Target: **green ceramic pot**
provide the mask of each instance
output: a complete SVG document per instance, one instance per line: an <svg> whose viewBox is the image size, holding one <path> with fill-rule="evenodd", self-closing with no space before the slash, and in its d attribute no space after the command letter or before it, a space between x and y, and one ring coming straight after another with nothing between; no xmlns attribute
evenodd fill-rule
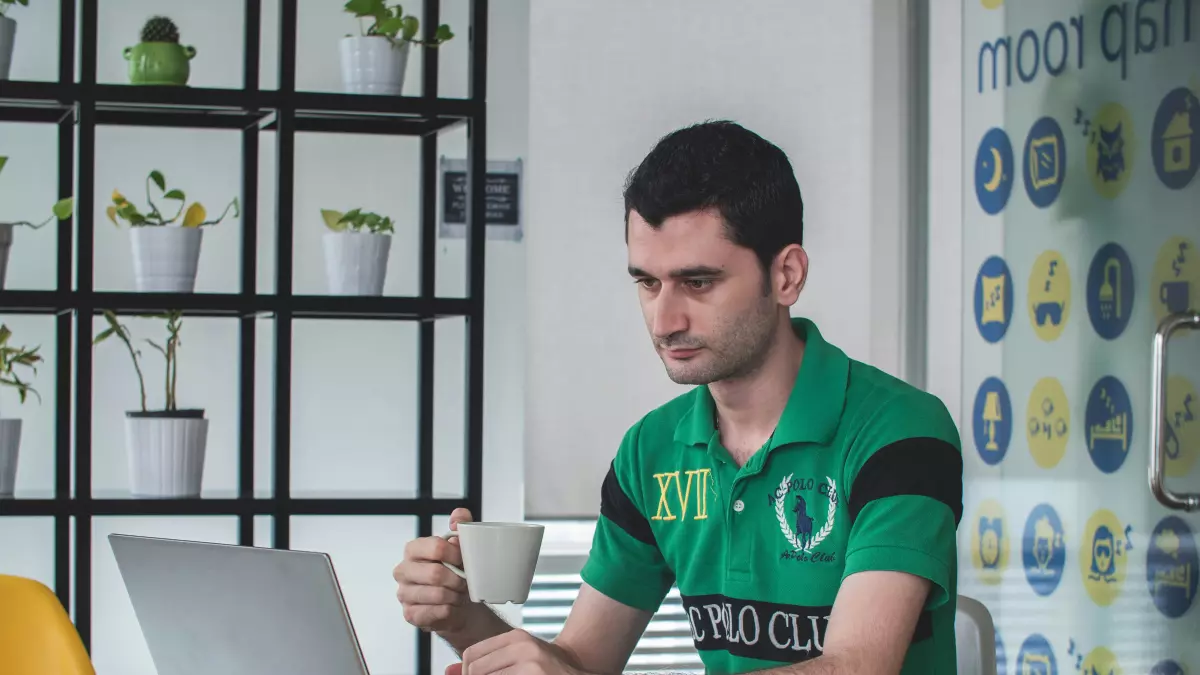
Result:
<svg viewBox="0 0 1200 675"><path fill-rule="evenodd" d="M190 61L196 54L195 48L168 42L144 42L132 47L127 47L124 51L124 58L129 61L129 76L131 84L140 85L186 85L190 74Z"/></svg>

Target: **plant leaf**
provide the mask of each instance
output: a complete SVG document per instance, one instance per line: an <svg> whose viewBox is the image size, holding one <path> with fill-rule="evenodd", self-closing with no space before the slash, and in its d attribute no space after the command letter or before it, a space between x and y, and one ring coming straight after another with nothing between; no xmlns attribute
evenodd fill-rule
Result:
<svg viewBox="0 0 1200 675"><path fill-rule="evenodd" d="M182 223L183 227L197 227L204 222L206 216L206 212L204 208L199 202L194 202L188 209L185 215Z"/></svg>
<svg viewBox="0 0 1200 675"><path fill-rule="evenodd" d="M166 350L161 346L150 339L144 340L153 347L163 355L167 356Z"/></svg>
<svg viewBox="0 0 1200 675"><path fill-rule="evenodd" d="M439 42L447 41L453 38L454 34L449 25L442 24L438 27L435 33L435 40Z"/></svg>
<svg viewBox="0 0 1200 675"><path fill-rule="evenodd" d="M344 223L340 222L343 216L341 212L329 209L321 209L321 215L324 222L329 229L336 232L346 229Z"/></svg>
<svg viewBox="0 0 1200 675"><path fill-rule="evenodd" d="M363 16L374 15L383 10L384 0L349 0L344 7L345 11L355 14L357 16Z"/></svg>
<svg viewBox="0 0 1200 675"><path fill-rule="evenodd" d="M92 344L95 345L99 344L113 335L116 329L109 327L96 336L93 340Z"/></svg>
<svg viewBox="0 0 1200 675"><path fill-rule="evenodd" d="M419 30L420 26L419 21L416 17L411 15L403 19L403 27L402 38L405 40L410 40L414 38Z"/></svg>
<svg viewBox="0 0 1200 675"><path fill-rule="evenodd" d="M128 202L124 197L118 190L114 189L111 197L114 204L120 206Z"/></svg>
<svg viewBox="0 0 1200 675"><path fill-rule="evenodd" d="M384 35L395 36L405 24L403 19L391 17L379 22L376 28L376 32Z"/></svg>
<svg viewBox="0 0 1200 675"><path fill-rule="evenodd" d="M154 170L150 173L150 177L158 187L161 191L165 190L165 179L162 173L158 170Z"/></svg>
<svg viewBox="0 0 1200 675"><path fill-rule="evenodd" d="M61 220L65 220L71 216L74 208L74 201L72 196L59 201L53 206L52 210L55 216Z"/></svg>
<svg viewBox="0 0 1200 675"><path fill-rule="evenodd" d="M163 195L164 199L174 199L182 201L186 199L185 193L178 189L173 189Z"/></svg>
<svg viewBox="0 0 1200 675"><path fill-rule="evenodd" d="M0 156L0 172L2 172L4 167L8 160L8 156Z"/></svg>
<svg viewBox="0 0 1200 675"><path fill-rule="evenodd" d="M116 220L117 208L111 205L106 208L106 213L108 217L113 224L119 226Z"/></svg>

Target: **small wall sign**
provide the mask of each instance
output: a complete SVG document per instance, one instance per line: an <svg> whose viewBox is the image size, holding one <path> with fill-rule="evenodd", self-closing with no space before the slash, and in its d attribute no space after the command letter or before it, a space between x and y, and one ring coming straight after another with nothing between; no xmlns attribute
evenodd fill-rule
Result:
<svg viewBox="0 0 1200 675"><path fill-rule="evenodd" d="M522 212L522 159L510 160L488 160L487 165L487 174L485 182L485 216L487 239L521 241L523 235ZM443 238L465 238L468 200L468 179L466 159L450 159L443 156L440 160L442 203L439 235Z"/></svg>

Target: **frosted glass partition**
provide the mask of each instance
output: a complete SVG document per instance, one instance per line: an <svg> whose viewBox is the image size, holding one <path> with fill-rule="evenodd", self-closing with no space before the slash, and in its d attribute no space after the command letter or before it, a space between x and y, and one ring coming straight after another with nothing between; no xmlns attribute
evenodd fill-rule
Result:
<svg viewBox="0 0 1200 675"><path fill-rule="evenodd" d="M1200 6L1190 0L1128 2L969 0L963 4L963 280L965 512L960 531L960 591L984 602L995 617L1000 673L1175 674L1200 671L1200 612L1196 605L1200 517L1160 505L1149 489L1152 337L1163 316L1200 307L1200 102ZM1164 423L1167 484L1176 491L1200 492L1196 453L1200 451L1200 335L1182 335L1171 341Z"/></svg>

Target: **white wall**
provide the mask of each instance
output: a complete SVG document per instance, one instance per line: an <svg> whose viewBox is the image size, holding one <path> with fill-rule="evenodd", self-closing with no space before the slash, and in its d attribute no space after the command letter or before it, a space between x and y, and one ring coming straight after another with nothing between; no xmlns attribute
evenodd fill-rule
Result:
<svg viewBox="0 0 1200 675"><path fill-rule="evenodd" d="M304 321L293 328L292 483L294 495L400 496L416 488L417 328L411 323ZM324 293L319 209L359 206L391 215L398 221L385 293L417 293L418 140L406 138L305 134L296 143L295 293ZM132 290L128 234L110 225L102 212L114 187L141 203L145 174L154 167L214 213L240 191L240 136L237 132L105 127L96 135L96 289ZM488 243L485 326L485 515L492 519L521 519L523 401L519 395L524 374L524 244L498 241ZM404 623L390 573L415 531L412 518L303 518L292 520L292 546L332 553L372 672L402 672L412 668L416 632ZM146 16L164 11L179 23L183 42L198 47L190 82L195 87L241 86L241 0L162 4L153 0L125 0L100 6L98 80L108 83L126 82L122 48L133 43ZM104 537L114 531L236 542L235 518L105 518L94 521L93 654L99 675L151 673L149 657ZM204 406L211 421L204 494L215 497L237 489L237 326L230 320L185 318L179 370L180 406ZM495 160L527 156L528 69L527 65L528 1L508 0L490 5L488 154ZM18 344L42 344L49 361L36 381L45 403L18 407L10 391L0 389L0 408L27 421L18 478L18 497L51 493L54 485L54 325L48 317L4 316ZM137 384L127 357L114 342L94 352L93 492L123 495L127 488L122 412L137 406ZM448 320L437 325L435 489L443 494L462 495L465 322ZM46 211L55 198L55 128L48 125L2 124L0 152L13 157L0 182L3 215L30 219ZM305 0L299 8L298 89L337 91L339 87L336 39L357 27L339 3ZM44 2L12 11L20 25L12 79L53 80L57 73L57 3ZM53 585L53 520L2 518L0 522L0 571L27 574ZM206 231L196 290L229 293L238 288L239 220L231 220ZM9 289L46 289L54 286L55 232L19 232L9 272ZM270 491L272 334L270 321L259 323L256 486ZM259 289L270 293L274 274L274 138L261 135L259 234ZM442 48L441 95L467 96L468 2L442 0L442 17L460 36ZM466 294L464 241L438 241L438 294L457 298ZM278 2L267 2L263 18L263 87L276 86ZM450 157L466 157L466 130L445 133L439 150ZM160 366L150 351L146 356L150 406L160 405ZM129 320L134 336L160 338L163 327L149 320ZM406 93L419 94L420 55L414 50ZM269 522L259 518L258 543L270 543ZM438 647L435 666L451 661L449 649Z"/></svg>
<svg viewBox="0 0 1200 675"><path fill-rule="evenodd" d="M927 324L928 355L926 389L941 398L957 421L961 434L967 434L961 410L962 374L962 328L964 311L970 311L963 303L962 240L963 234L962 117L962 3L957 0L930 0L929 25L929 171L928 200L929 228Z"/></svg>
<svg viewBox="0 0 1200 675"><path fill-rule="evenodd" d="M877 219L903 211L896 184L875 185L877 161L899 168L902 126L880 121L901 112L898 94L876 70L890 65L873 51L874 40L901 28L894 9L877 16L870 2L806 3L782 0L749 3L714 0L619 1L600 3L575 1L534 3L531 14L530 182L528 256L527 509L531 516L596 515L600 483L625 429L649 410L686 389L670 382L650 345L625 266L621 189L626 175L661 136L678 127L710 118L732 118L780 145L791 158L805 201L805 245L812 261L808 285L793 313L814 318L824 334L852 355L896 373L900 361L895 300L875 293L899 287L900 266L876 264L894 254Z"/></svg>

